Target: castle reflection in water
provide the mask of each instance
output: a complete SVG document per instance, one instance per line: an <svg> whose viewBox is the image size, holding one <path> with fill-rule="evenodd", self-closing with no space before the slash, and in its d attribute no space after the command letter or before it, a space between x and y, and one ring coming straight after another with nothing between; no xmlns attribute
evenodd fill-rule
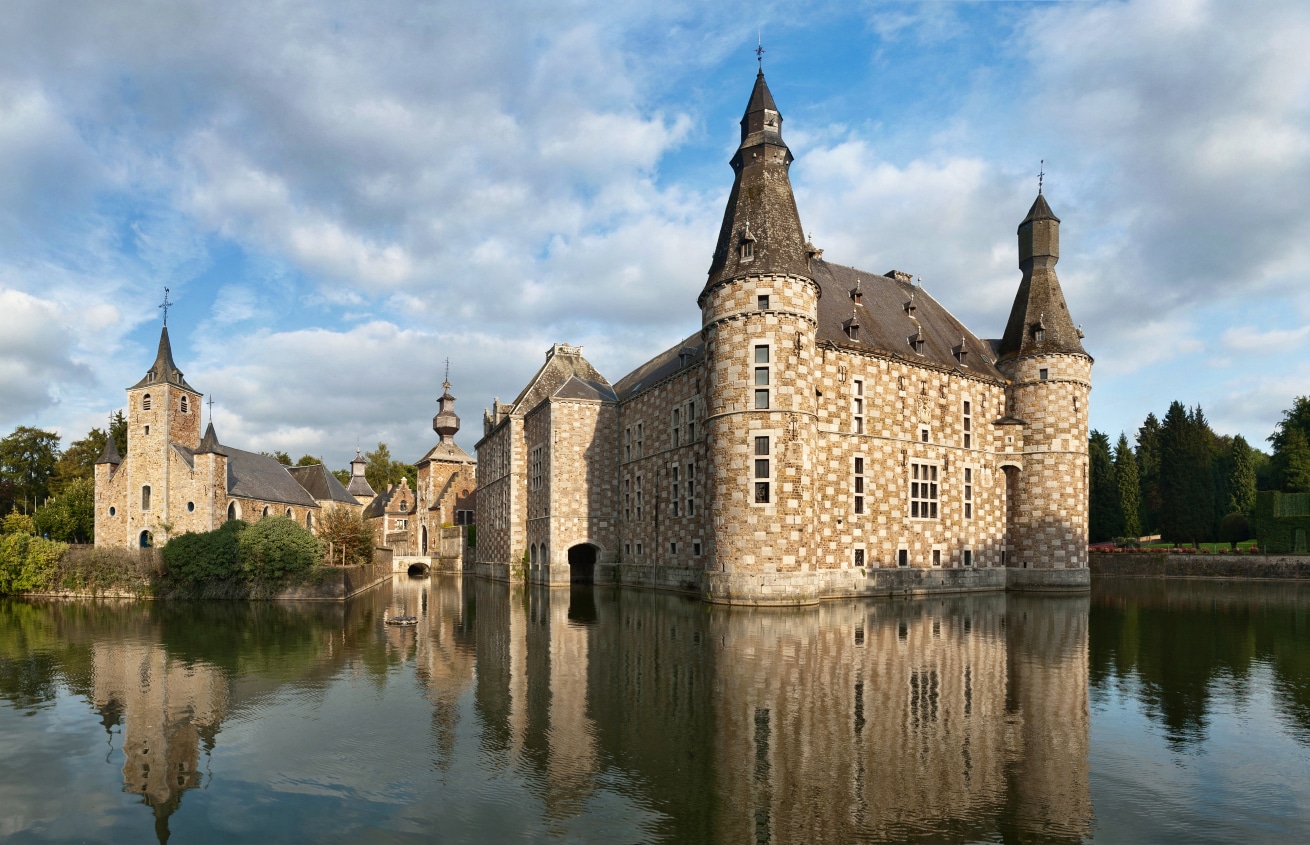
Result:
<svg viewBox="0 0 1310 845"><path fill-rule="evenodd" d="M108 725L123 724L123 785L153 808L161 841L185 791L204 784L202 753L215 748L224 719L282 685L321 685L337 674L378 672L411 660L432 706L431 747L439 769L453 765L461 718L475 720L482 766L519 774L550 821L562 825L585 812L599 785L619 783L659 819L657 836L667 841L766 842L996 838L1081 839L1091 834L1092 812L1088 781L1088 597L1030 598L1006 594L837 602L796 610L717 607L675 596L602 588L515 588L481 580L398 581L393 587L334 610L317 609L307 630L291 609L268 610L285 618L267 638L294 637L307 656L298 671L282 660L276 678L248 670L259 661L237 651L209 661L203 645L179 649L165 635L99 642L92 649L94 680L90 696ZM418 615L418 629L385 628L386 611Z"/></svg>

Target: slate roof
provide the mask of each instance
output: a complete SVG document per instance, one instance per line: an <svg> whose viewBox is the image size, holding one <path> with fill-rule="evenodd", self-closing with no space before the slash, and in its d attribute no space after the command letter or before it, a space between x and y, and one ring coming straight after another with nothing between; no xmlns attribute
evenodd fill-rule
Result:
<svg viewBox="0 0 1310 845"><path fill-rule="evenodd" d="M95 463L98 464L107 464L118 465L122 463L122 459L118 452L114 438L109 436L100 456Z"/></svg>
<svg viewBox="0 0 1310 845"><path fill-rule="evenodd" d="M579 378L576 374L574 375L554 392L553 396L558 398L609 401L617 401L617 395L611 386L603 382Z"/></svg>
<svg viewBox="0 0 1310 845"><path fill-rule="evenodd" d="M147 373L139 382L133 385L133 389L166 382L180 386L194 393L199 393L186 382L181 371L177 367L172 357L171 346L166 326L162 330L156 359Z"/></svg>
<svg viewBox="0 0 1310 845"><path fill-rule="evenodd" d="M321 464L287 468L288 473L318 502L331 501L355 505L357 501L351 496L337 478Z"/></svg>
<svg viewBox="0 0 1310 845"><path fill-rule="evenodd" d="M700 362L704 357L704 345L699 331L662 352L615 383L615 391L620 398L624 400L684 369Z"/></svg>
<svg viewBox="0 0 1310 845"><path fill-rule="evenodd" d="M441 460L453 462L463 462L474 463L474 459L455 443L451 442L439 442L415 464L416 467L437 460Z"/></svg>
<svg viewBox="0 0 1310 845"><path fill-rule="evenodd" d="M364 475L352 475L350 482L346 489L351 496L367 496L372 497L378 494L371 488Z"/></svg>
<svg viewBox="0 0 1310 845"><path fill-rule="evenodd" d="M230 496L317 508L317 503L307 490L292 476L288 469L272 457L224 446L223 450L227 457L227 488Z"/></svg>

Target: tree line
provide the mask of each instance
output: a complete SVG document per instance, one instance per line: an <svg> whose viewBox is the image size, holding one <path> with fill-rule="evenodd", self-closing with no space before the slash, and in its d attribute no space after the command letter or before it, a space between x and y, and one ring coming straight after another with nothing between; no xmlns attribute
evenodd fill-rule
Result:
<svg viewBox="0 0 1310 845"><path fill-rule="evenodd" d="M1247 540L1257 490L1310 492L1310 397L1297 397L1267 441L1273 446L1269 454L1253 447L1242 437L1215 434L1199 405L1190 409L1174 400L1161 420L1150 412L1136 434L1135 449L1122 432L1113 448L1105 433L1093 429L1089 436L1089 542L1094 543L1159 534L1164 541L1178 543Z"/></svg>

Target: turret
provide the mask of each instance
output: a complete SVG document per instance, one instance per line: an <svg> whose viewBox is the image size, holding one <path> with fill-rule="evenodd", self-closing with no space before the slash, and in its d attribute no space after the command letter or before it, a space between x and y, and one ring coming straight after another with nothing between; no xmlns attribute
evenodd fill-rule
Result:
<svg viewBox="0 0 1310 845"><path fill-rule="evenodd" d="M449 444L453 442L453 438L460 428L460 420L452 408L456 398L450 393L451 383L447 380L443 382L443 394L438 400L438 413L433 419L433 429L439 436L442 443Z"/></svg>
<svg viewBox="0 0 1310 845"><path fill-rule="evenodd" d="M366 506L371 503L377 494L371 487L365 476L367 461L363 459L357 447L356 456L351 462L351 478L346 491L360 504Z"/></svg>
<svg viewBox="0 0 1310 845"><path fill-rule="evenodd" d="M699 297L706 348L708 473L711 519L718 526L704 584L709 600L766 603L806 600L799 592L775 588L794 574L799 586L815 555L813 535L796 527L810 524L814 516L809 460L818 438L812 400L814 338L820 289L810 275L810 260L818 254L803 234L789 178L792 155L781 136L782 119L761 70L757 77L741 123L741 143L731 161L734 179L705 287Z"/></svg>
<svg viewBox="0 0 1310 845"><path fill-rule="evenodd" d="M1059 256L1059 221L1040 192L1018 230L1019 265L1023 275L998 352L997 366L1007 377L1007 416L1024 422L1022 466L1006 466L1007 494L1012 500L1007 531L1007 564L1011 570L1010 584L1017 587L1086 589L1088 404L1092 359L1081 346L1082 332L1074 325L1055 271Z"/></svg>

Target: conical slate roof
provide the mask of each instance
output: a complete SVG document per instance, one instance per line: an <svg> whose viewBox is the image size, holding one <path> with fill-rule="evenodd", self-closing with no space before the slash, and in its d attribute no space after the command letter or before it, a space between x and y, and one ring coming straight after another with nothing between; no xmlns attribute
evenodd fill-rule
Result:
<svg viewBox="0 0 1310 845"><path fill-rule="evenodd" d="M167 327L163 326L156 359L147 373L133 388L140 388L155 384L168 383L179 386L194 393L199 393L184 380L183 374L174 362Z"/></svg>
<svg viewBox="0 0 1310 845"><path fill-rule="evenodd" d="M736 177L727 203L705 290L709 290L720 282L741 276L773 273L809 276L809 256L788 174L793 157L781 136L782 116L778 111L763 75L760 70L741 122L741 143L731 162Z"/></svg>
<svg viewBox="0 0 1310 845"><path fill-rule="evenodd" d="M1044 354L1087 354L1081 345L1081 334L1076 327L1070 314L1055 269L1059 254L1059 218L1055 216L1043 195L1039 193L1028 214L1018 228L1020 266L1023 275L1003 337L997 351L999 361Z"/></svg>
<svg viewBox="0 0 1310 845"><path fill-rule="evenodd" d="M108 438L100 456L95 463L97 464L105 464L118 465L122 463L122 458L118 452L114 438L111 434Z"/></svg>

